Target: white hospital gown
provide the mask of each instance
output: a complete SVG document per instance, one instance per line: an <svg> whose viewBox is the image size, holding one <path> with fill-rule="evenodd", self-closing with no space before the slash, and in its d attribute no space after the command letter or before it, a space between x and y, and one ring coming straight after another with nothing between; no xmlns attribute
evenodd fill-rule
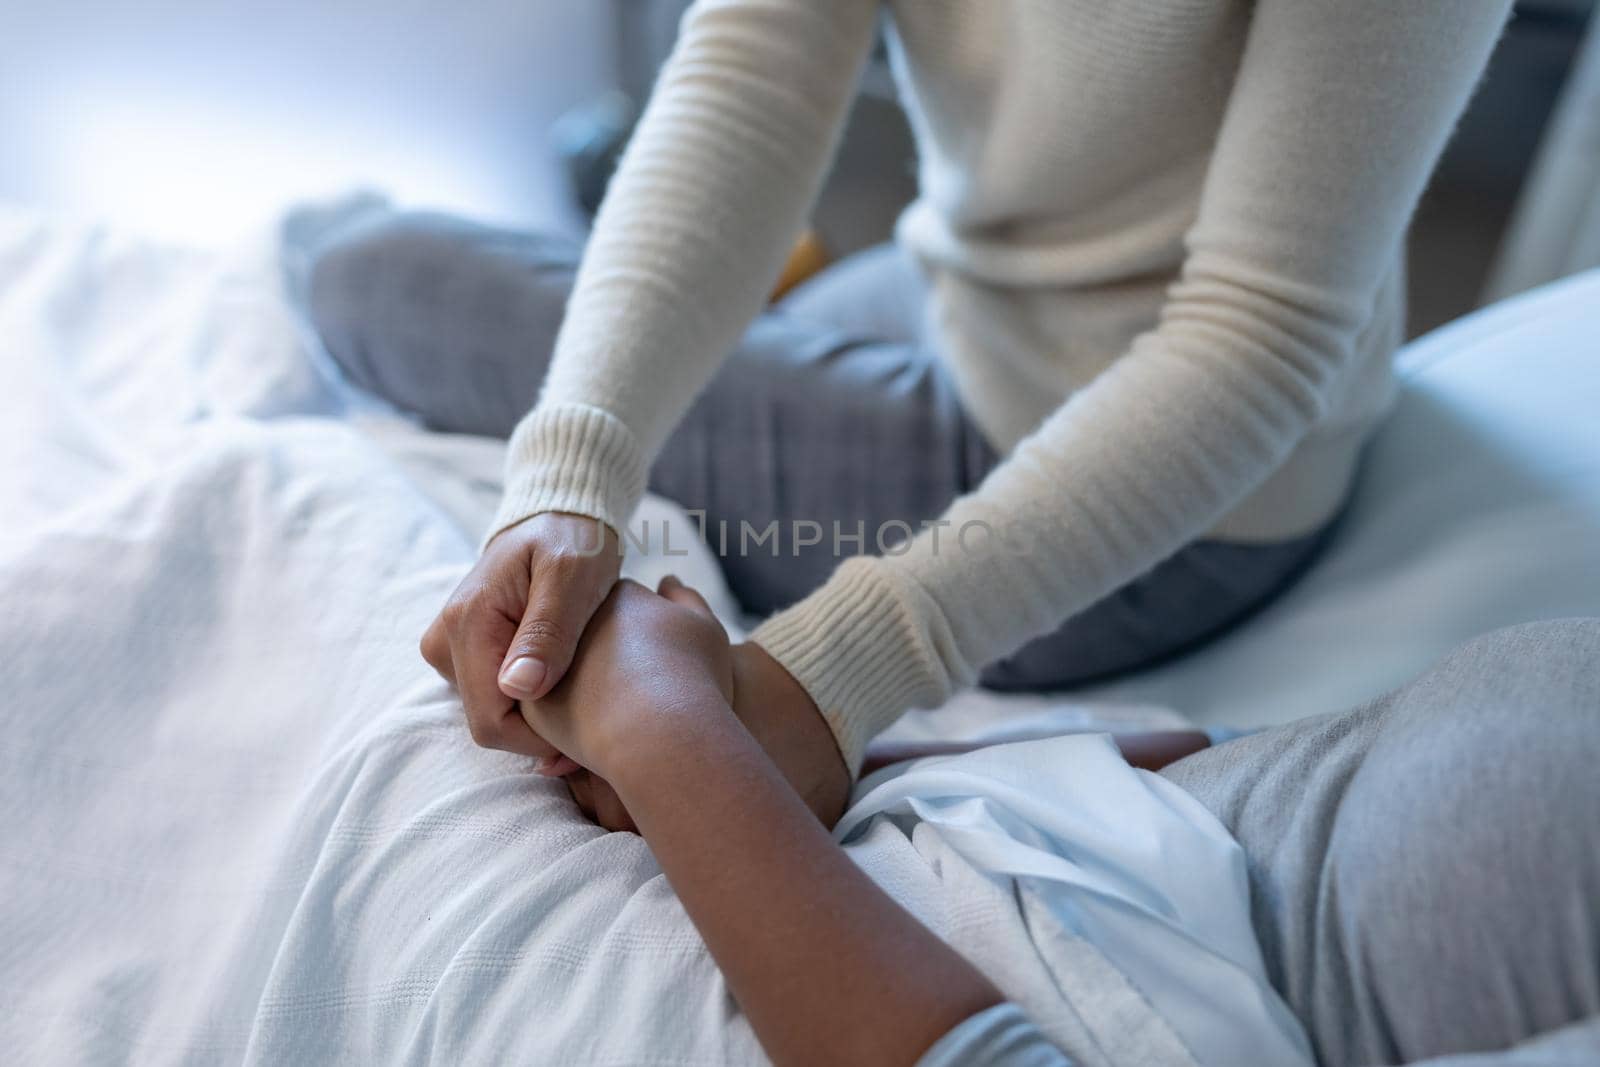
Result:
<svg viewBox="0 0 1600 1067"><path fill-rule="evenodd" d="M982 970L1010 1002L977 1014L954 1029L925 1055L923 1066L1068 1064L1095 1067L1130 1063L1222 1067L1248 1062L1309 1066L1314 1062L1304 1030L1269 982L1251 922L1245 859L1241 847L1198 801L1164 777L1128 767L1107 735L1080 735L997 746L961 756L926 759L867 778L836 833L856 862L876 874L886 891Z"/></svg>
<svg viewBox="0 0 1600 1067"><path fill-rule="evenodd" d="M950 1031L918 1060L917 1067L1073 1067L1073 1063L1032 1024L1015 1004L1007 1002L977 1013Z"/></svg>

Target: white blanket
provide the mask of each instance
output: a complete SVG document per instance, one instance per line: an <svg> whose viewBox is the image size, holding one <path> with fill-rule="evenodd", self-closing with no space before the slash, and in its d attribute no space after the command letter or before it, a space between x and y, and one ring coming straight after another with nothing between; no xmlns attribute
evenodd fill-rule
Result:
<svg viewBox="0 0 1600 1067"><path fill-rule="evenodd" d="M587 825L557 783L529 775L521 760L472 746L454 696L417 658L416 638L472 557L473 540L374 438L341 417L344 402L307 361L275 292L265 248L244 256L185 253L0 214L0 501L7 519L0 541L0 780L6 814L0 875L0 1045L14 1062L252 1062L705 1064L759 1062L760 1050L642 840ZM925 764L869 792L847 822L856 860L941 934L969 953L1082 1062L1242 1062L1228 1049L1274 1047L1288 1064L1303 1058L1303 1039L1261 977L1236 845L1183 793L1123 765L1103 740L1080 736ZM1162 960L1184 961L1187 987L1163 978ZM1129 952L1126 977L1106 955Z"/></svg>

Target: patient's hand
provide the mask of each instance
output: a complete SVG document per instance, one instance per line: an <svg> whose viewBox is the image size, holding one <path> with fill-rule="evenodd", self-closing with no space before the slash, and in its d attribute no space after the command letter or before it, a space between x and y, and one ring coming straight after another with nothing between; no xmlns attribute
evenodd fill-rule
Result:
<svg viewBox="0 0 1600 1067"><path fill-rule="evenodd" d="M567 670L580 635L617 580L620 564L615 533L603 524L581 516L552 512L535 515L496 534L422 638L422 657L459 689L472 738L480 745L536 757L541 773L560 774L574 768L557 747L531 730L517 713L518 700L540 698L558 683Z"/></svg>
<svg viewBox="0 0 1600 1067"><path fill-rule="evenodd" d="M664 738L678 742L712 727L719 731L734 719L732 655L726 633L698 595L677 583L664 584L661 596L632 581L621 581L595 611L578 644L577 653L562 682L541 699L520 702L521 715L531 729L596 777L613 779L628 758L645 758Z"/></svg>
<svg viewBox="0 0 1600 1067"><path fill-rule="evenodd" d="M632 820L607 780L607 752L589 752L592 744L630 747L632 754L649 744L650 732L668 722L673 729L694 729L696 715L720 713L730 701L737 716L820 820L830 828L843 812L851 782L828 727L802 687L762 649L750 643L729 647L725 634L700 595L671 577L662 582L659 598L626 581L601 608L584 637L568 683L537 704L524 705L524 715L534 730L556 742L566 729L548 720L553 715L616 721L621 736L597 734L598 742L571 739L589 759L562 747L585 767L567 777L574 798L588 815L607 829L634 829ZM648 713L651 707L671 708L680 721ZM715 695L705 683L715 681Z"/></svg>

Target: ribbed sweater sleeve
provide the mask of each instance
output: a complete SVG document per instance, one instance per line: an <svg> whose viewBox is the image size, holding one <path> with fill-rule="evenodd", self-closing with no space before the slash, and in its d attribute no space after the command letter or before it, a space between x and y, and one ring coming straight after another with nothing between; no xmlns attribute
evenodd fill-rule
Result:
<svg viewBox="0 0 1600 1067"><path fill-rule="evenodd" d="M753 636L797 677L819 704L852 767L858 766L865 742L910 706L935 706L985 664L1052 628L1201 534L1281 463L1327 406L1427 179L1505 21L1508 0L1258 0L1182 269L1157 326L1042 424L981 485L897 556L850 561L817 593L766 622Z"/></svg>
<svg viewBox="0 0 1600 1067"><path fill-rule="evenodd" d="M759 310L814 199L874 35L877 0L701 0L687 12L679 39L598 214L538 402L510 439L505 493L490 533L541 511L567 511L601 519L619 530L643 492L648 465L672 428Z"/></svg>

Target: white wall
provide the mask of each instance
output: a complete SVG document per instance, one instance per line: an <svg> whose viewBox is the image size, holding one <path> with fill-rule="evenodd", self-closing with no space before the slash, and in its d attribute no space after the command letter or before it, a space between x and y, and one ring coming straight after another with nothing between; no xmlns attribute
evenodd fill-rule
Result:
<svg viewBox="0 0 1600 1067"><path fill-rule="evenodd" d="M107 216L160 233L203 237L241 230L293 198L331 193L358 183L383 186L403 198L531 226L572 224L547 143L547 126L560 111L616 82L612 4L603 0L0 0L0 199L45 205L77 214Z"/></svg>

